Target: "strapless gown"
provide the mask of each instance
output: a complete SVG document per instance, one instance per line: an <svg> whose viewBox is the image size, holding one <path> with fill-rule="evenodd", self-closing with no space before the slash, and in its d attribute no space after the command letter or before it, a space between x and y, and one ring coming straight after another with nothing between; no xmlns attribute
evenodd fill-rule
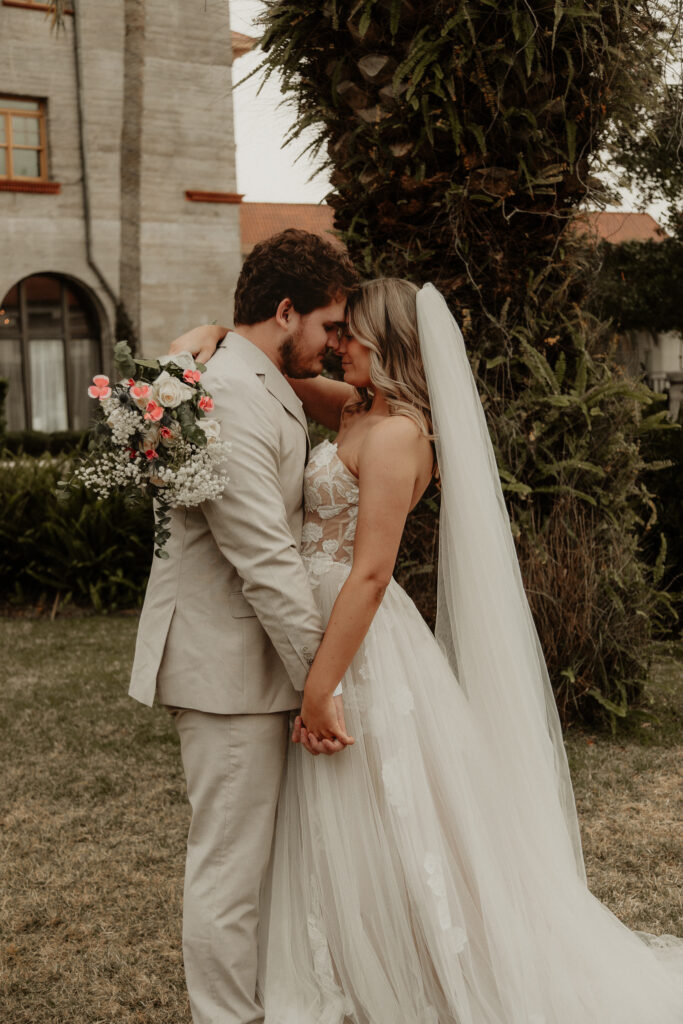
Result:
<svg viewBox="0 0 683 1024"><path fill-rule="evenodd" d="M573 866L530 844L508 808L505 779L497 778L487 755L487 738L477 726L465 695L427 625L402 588L392 580L368 632L343 681L346 723L356 745L332 757L313 757L299 746L290 744L275 833L272 862L261 910L259 989L268 1024L679 1024L683 1021L683 943L673 938L656 939L632 932L589 892ZM351 568L358 507L358 483L327 440L314 449L306 469L302 554L325 620Z"/></svg>

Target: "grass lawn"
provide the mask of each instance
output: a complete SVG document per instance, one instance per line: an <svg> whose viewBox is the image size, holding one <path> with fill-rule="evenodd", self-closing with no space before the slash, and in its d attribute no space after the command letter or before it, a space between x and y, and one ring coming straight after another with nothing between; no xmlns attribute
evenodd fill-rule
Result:
<svg viewBox="0 0 683 1024"><path fill-rule="evenodd" d="M0 620L2 663L0 828L2 913L0 917L0 1019L3 1024L190 1024L180 949L181 898L185 835L189 818L178 746L172 724L163 711L141 707L126 696L137 618L113 616L49 620ZM683 933L680 868L683 852L674 824L681 821L683 714L683 646L661 646L653 675L650 715L616 738L576 731L567 738L580 813L591 889L628 924L645 930Z"/></svg>

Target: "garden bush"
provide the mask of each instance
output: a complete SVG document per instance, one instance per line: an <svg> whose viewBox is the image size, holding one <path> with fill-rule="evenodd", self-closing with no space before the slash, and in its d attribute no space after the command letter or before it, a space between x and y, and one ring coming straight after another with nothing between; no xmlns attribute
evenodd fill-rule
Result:
<svg viewBox="0 0 683 1024"><path fill-rule="evenodd" d="M33 456L39 456L45 454L56 455L83 448L87 444L88 432L70 430L47 432L27 430L7 433L1 441L8 452Z"/></svg>
<svg viewBox="0 0 683 1024"><path fill-rule="evenodd" d="M145 501L134 507L127 506L121 499L96 500L81 488L57 495L57 483L70 475L71 460L67 455L15 456L6 451L0 463L0 593L4 602L19 605L58 600L105 612L139 606L142 600L152 557L153 520L151 507Z"/></svg>

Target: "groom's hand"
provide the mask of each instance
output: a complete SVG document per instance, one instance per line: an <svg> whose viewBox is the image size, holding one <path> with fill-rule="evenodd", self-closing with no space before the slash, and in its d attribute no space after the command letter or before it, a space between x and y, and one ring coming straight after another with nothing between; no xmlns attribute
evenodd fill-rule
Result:
<svg viewBox="0 0 683 1024"><path fill-rule="evenodd" d="M300 743L308 752L314 756L321 754L330 756L345 749L345 745L340 740L320 740L307 730L301 722L300 716L298 716L292 735L292 741ZM298 734L297 731L297 721L298 723Z"/></svg>
<svg viewBox="0 0 683 1024"><path fill-rule="evenodd" d="M333 705L336 721L331 727L331 734L326 737L320 736L308 729L304 723L301 714L296 717L292 733L292 742L301 744L310 753L314 756L321 754L331 755L345 749L345 746L353 743L354 739L346 734L342 696L329 698ZM316 712L312 711L314 718L319 717Z"/></svg>
<svg viewBox="0 0 683 1024"><path fill-rule="evenodd" d="M322 686L312 682L310 673L304 689L301 713L303 727L321 742L326 739L332 741L339 740L345 745L352 744L355 740L347 734L343 718L343 710L340 718L337 702L330 692L325 693Z"/></svg>

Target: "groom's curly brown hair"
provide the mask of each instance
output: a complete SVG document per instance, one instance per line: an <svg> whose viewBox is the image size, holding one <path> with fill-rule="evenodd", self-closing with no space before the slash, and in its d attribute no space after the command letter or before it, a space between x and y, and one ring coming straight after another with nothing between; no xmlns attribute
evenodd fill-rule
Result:
<svg viewBox="0 0 683 1024"><path fill-rule="evenodd" d="M260 323L273 317L281 301L286 298L290 299L296 311L303 315L328 305L339 297L346 297L355 291L360 280L347 254L320 236L301 230L291 228L258 243L245 260L237 283L234 302L234 324L250 325Z"/></svg>

